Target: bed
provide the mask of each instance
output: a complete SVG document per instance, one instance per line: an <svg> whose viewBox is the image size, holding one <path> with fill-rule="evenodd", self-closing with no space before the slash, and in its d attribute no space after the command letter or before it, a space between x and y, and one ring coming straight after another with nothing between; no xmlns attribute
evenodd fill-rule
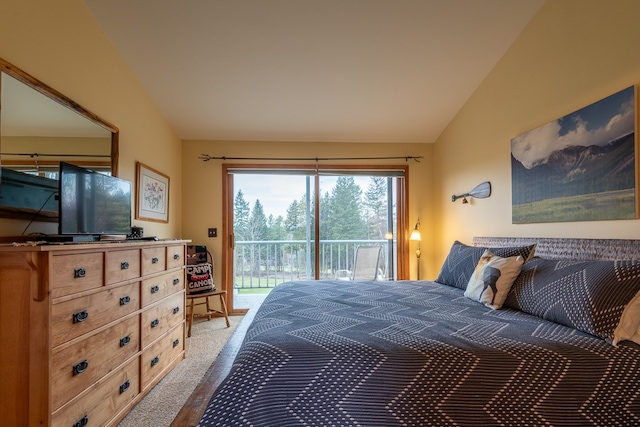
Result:
<svg viewBox="0 0 640 427"><path fill-rule="evenodd" d="M474 238L473 246L454 242L436 281L358 282L332 281L302 281L285 283L274 289L257 311L244 336L230 371L210 398L198 425L203 426L484 426L501 425L524 426L640 426L639 336L640 318L640 240ZM487 269L500 269L496 283L510 282L508 288L487 292ZM467 286L481 275L485 288L479 300Z"/></svg>

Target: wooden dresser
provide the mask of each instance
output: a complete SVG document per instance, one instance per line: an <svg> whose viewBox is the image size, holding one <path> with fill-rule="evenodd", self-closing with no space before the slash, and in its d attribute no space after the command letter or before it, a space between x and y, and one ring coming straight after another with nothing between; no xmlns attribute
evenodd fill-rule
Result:
<svg viewBox="0 0 640 427"><path fill-rule="evenodd" d="M166 240L150 242L93 243L37 246L0 246L0 412L4 426L115 426L148 391L185 357L185 240Z"/></svg>

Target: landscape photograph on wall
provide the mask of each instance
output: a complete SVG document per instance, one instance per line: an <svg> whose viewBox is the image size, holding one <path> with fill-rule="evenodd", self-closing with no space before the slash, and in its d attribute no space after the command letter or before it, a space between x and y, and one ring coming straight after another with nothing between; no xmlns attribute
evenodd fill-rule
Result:
<svg viewBox="0 0 640 427"><path fill-rule="evenodd" d="M554 222L632 219L637 218L636 205L635 138L636 98L635 87L631 86L579 110L511 139L512 189L512 220L514 224Z"/></svg>

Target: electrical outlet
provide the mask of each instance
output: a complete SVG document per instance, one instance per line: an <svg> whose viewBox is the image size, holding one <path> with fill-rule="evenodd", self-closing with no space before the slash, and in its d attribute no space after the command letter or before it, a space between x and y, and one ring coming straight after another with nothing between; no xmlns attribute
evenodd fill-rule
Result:
<svg viewBox="0 0 640 427"><path fill-rule="evenodd" d="M208 237L217 237L217 228L209 228L208 231Z"/></svg>

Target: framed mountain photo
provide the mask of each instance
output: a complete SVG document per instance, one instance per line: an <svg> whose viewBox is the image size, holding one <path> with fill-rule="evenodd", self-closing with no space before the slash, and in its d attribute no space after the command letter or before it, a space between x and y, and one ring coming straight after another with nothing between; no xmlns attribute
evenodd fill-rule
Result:
<svg viewBox="0 0 640 427"><path fill-rule="evenodd" d="M511 139L512 191L512 220L514 224L555 222L633 219L637 217L635 119L636 121L636 87L632 86L577 111Z"/></svg>

